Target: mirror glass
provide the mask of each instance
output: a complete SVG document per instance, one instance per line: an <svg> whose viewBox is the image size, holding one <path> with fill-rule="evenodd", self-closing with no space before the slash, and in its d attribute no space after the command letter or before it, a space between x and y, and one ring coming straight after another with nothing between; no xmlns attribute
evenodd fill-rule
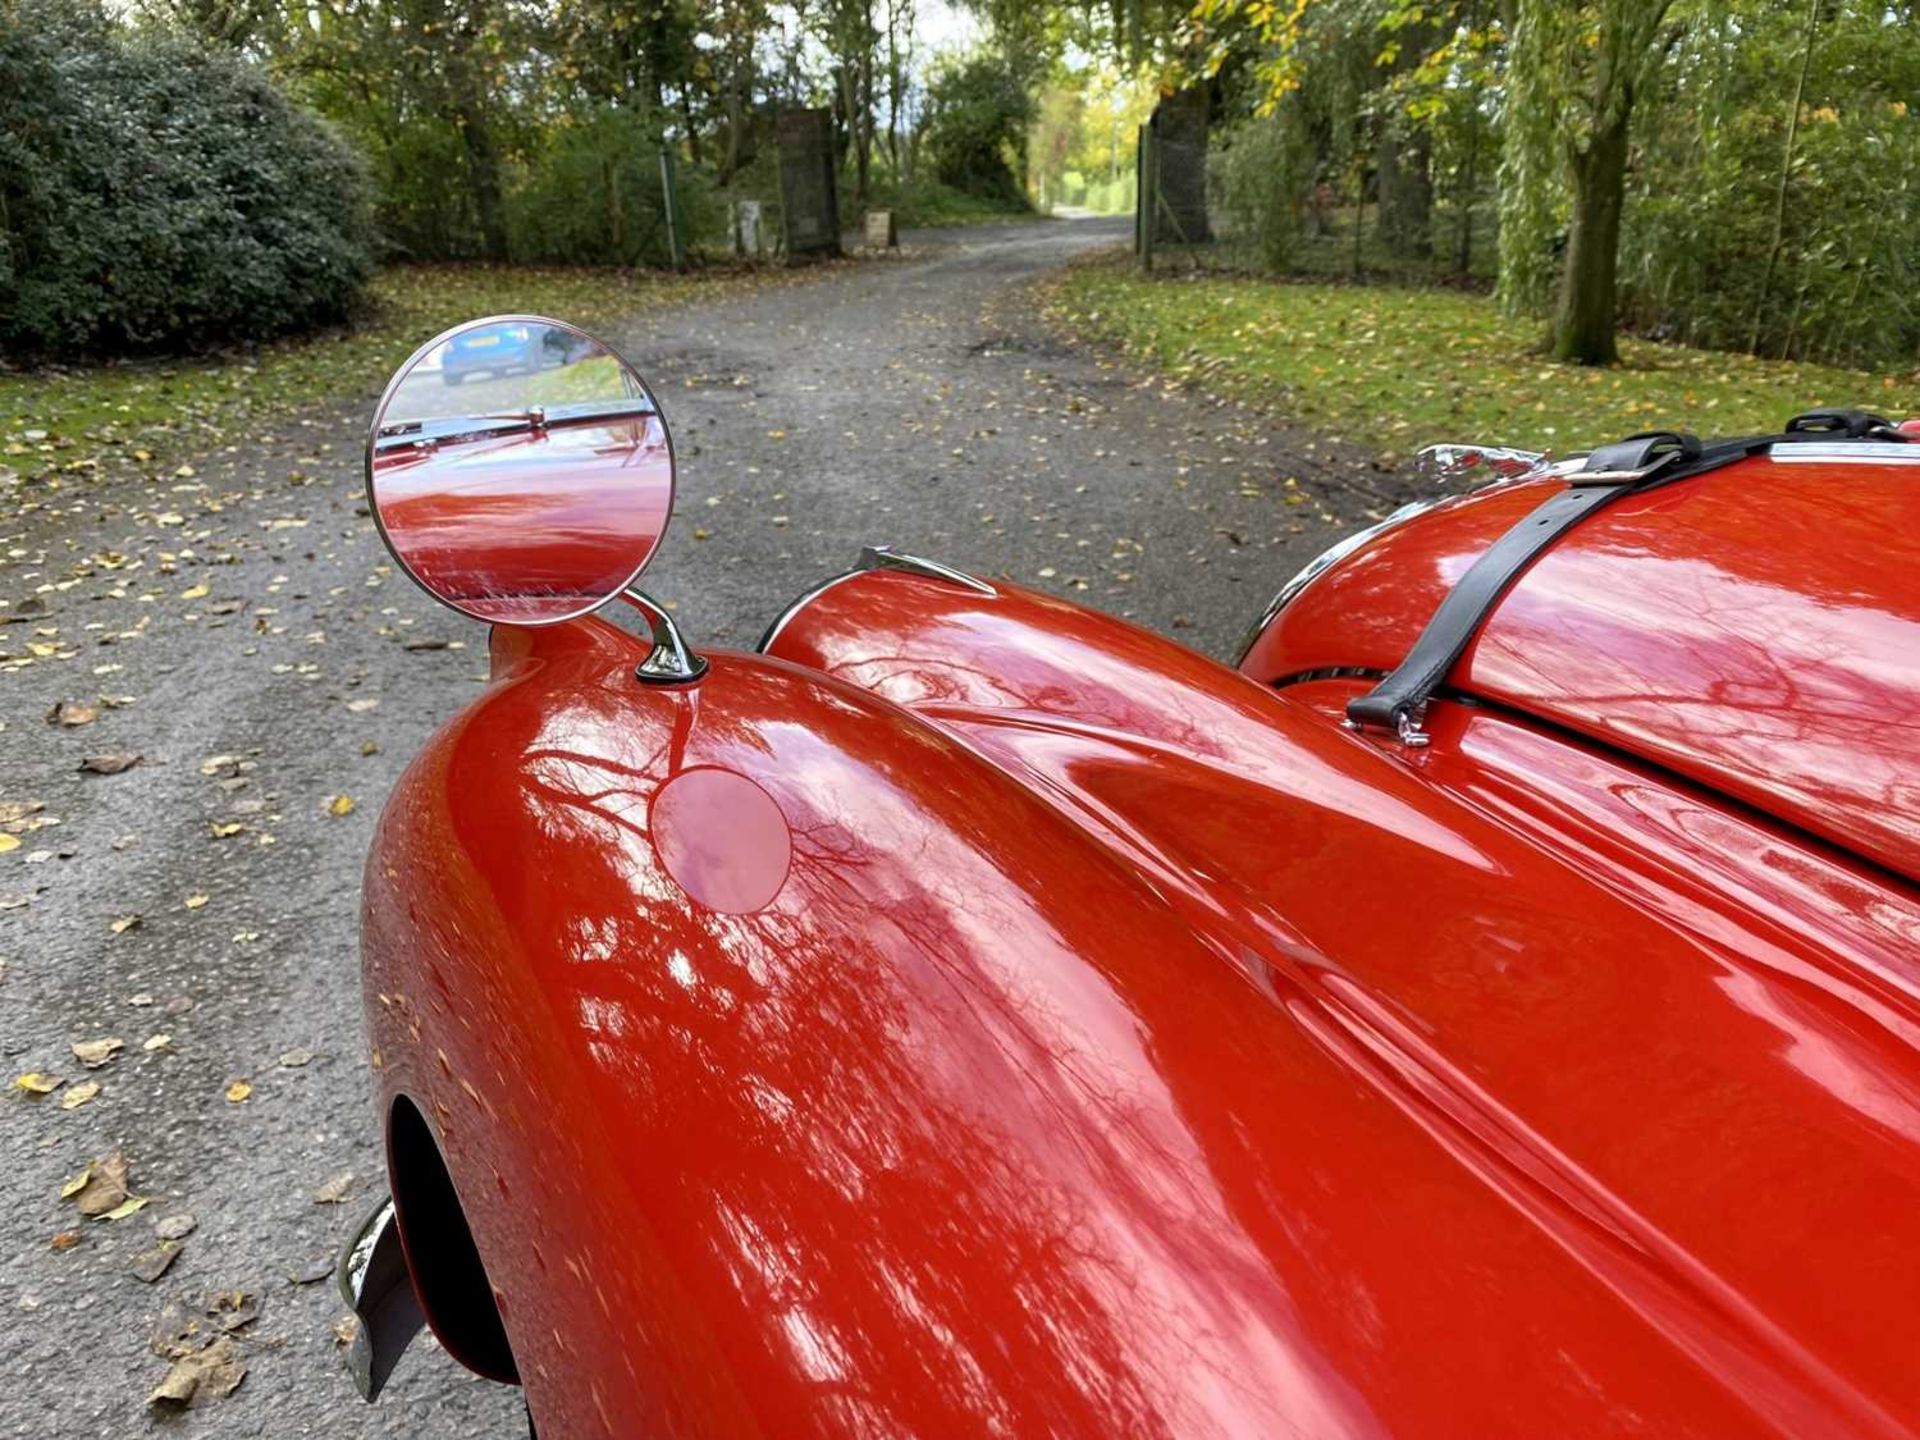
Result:
<svg viewBox="0 0 1920 1440"><path fill-rule="evenodd" d="M606 345L573 326L537 317L498 317L459 326L425 345L391 381L374 419L366 463L372 509L389 548L410 576L437 599L479 620L529 625L553 623L595 610L632 583L651 557L669 521L674 471L670 441L655 402L639 376Z"/></svg>

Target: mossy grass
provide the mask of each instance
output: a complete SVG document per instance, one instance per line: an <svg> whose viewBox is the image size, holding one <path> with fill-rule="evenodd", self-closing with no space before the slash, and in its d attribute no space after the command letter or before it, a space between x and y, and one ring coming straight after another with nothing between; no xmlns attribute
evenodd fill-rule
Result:
<svg viewBox="0 0 1920 1440"><path fill-rule="evenodd" d="M591 327L679 300L785 275L778 271L724 271L690 275L631 270L460 265L407 265L388 268L374 280L358 323L319 334L196 357L0 372L0 468L22 476L109 467L122 460L146 468L235 441L243 426L267 427L329 402L368 402L418 344L459 321L495 313L543 313Z"/></svg>
<svg viewBox="0 0 1920 1440"><path fill-rule="evenodd" d="M1568 453L1647 429L1685 429L1704 436L1773 432L1796 412L1822 406L1849 406L1900 418L1920 414L1920 372L1883 375L1715 352L1622 337L1620 364L1600 369L1552 362L1541 349L1542 327L1506 319L1487 296L1452 290L1295 283L1191 273L1144 276L1124 258L1104 257L1075 266L1052 284L1051 309L1057 320L1077 333L1116 343L1149 364L1322 430L1401 454L1428 443L1451 440L1497 443Z"/></svg>

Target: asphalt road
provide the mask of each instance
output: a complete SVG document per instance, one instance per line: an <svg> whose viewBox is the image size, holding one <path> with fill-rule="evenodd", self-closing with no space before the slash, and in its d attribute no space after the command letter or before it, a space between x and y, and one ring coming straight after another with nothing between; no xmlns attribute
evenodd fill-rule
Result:
<svg viewBox="0 0 1920 1440"><path fill-rule="evenodd" d="M357 992L356 919L361 860L381 799L413 751L483 680L484 631L433 604L392 572L362 506L359 452L371 399L329 407L163 481L70 485L0 523L1 650L0 815L45 821L0 861L0 1044L7 1075L46 1071L66 1084L43 1099L10 1094L0 1121L0 1435L49 1440L110 1435L459 1437L524 1434L516 1393L473 1379L431 1346L415 1349L378 1407L362 1407L341 1368L329 1261L382 1182ZM651 379L674 430L681 467L677 520L647 580L701 644L750 646L781 605L876 541L1074 596L1224 657L1279 581L1396 488L1340 447L1065 345L1042 329L1030 283L1087 246L1121 242L1123 223L1075 221L909 236L909 256L647 315L608 334ZM145 1398L168 1370L151 1337L236 1289L259 1308L233 1335L249 1373L233 1394L170 1419L151 1416ZM147 1206L118 1220L81 1218L62 1185L117 1149ZM163 1222L195 1221L166 1274L149 1284L132 1269ZM69 1045L112 1037L124 1045L96 1071L83 1067ZM59 701L94 707L96 719L69 727L42 718ZM83 758L140 755L122 774L82 773ZM70 1109L61 1100L90 1081L100 1092Z"/></svg>

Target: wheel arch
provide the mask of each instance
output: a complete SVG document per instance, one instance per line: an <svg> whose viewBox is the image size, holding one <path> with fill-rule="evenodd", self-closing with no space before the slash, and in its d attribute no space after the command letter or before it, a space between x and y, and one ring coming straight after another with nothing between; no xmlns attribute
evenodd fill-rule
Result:
<svg viewBox="0 0 1920 1440"><path fill-rule="evenodd" d="M494 1290L437 1138L422 1109L407 1094L395 1094L388 1109L386 1131L387 1166L400 1236L420 1306L440 1344L462 1365L487 1379L519 1385L520 1377Z"/></svg>

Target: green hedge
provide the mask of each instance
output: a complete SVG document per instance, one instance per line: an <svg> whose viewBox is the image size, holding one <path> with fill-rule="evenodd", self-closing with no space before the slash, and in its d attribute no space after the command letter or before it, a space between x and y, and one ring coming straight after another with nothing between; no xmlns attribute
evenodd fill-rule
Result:
<svg viewBox="0 0 1920 1440"><path fill-rule="evenodd" d="M288 100L260 70L173 34L117 25L91 0L0 0L0 352L12 359L176 349L307 328L340 319L371 272L370 191L361 161L326 125Z"/></svg>

